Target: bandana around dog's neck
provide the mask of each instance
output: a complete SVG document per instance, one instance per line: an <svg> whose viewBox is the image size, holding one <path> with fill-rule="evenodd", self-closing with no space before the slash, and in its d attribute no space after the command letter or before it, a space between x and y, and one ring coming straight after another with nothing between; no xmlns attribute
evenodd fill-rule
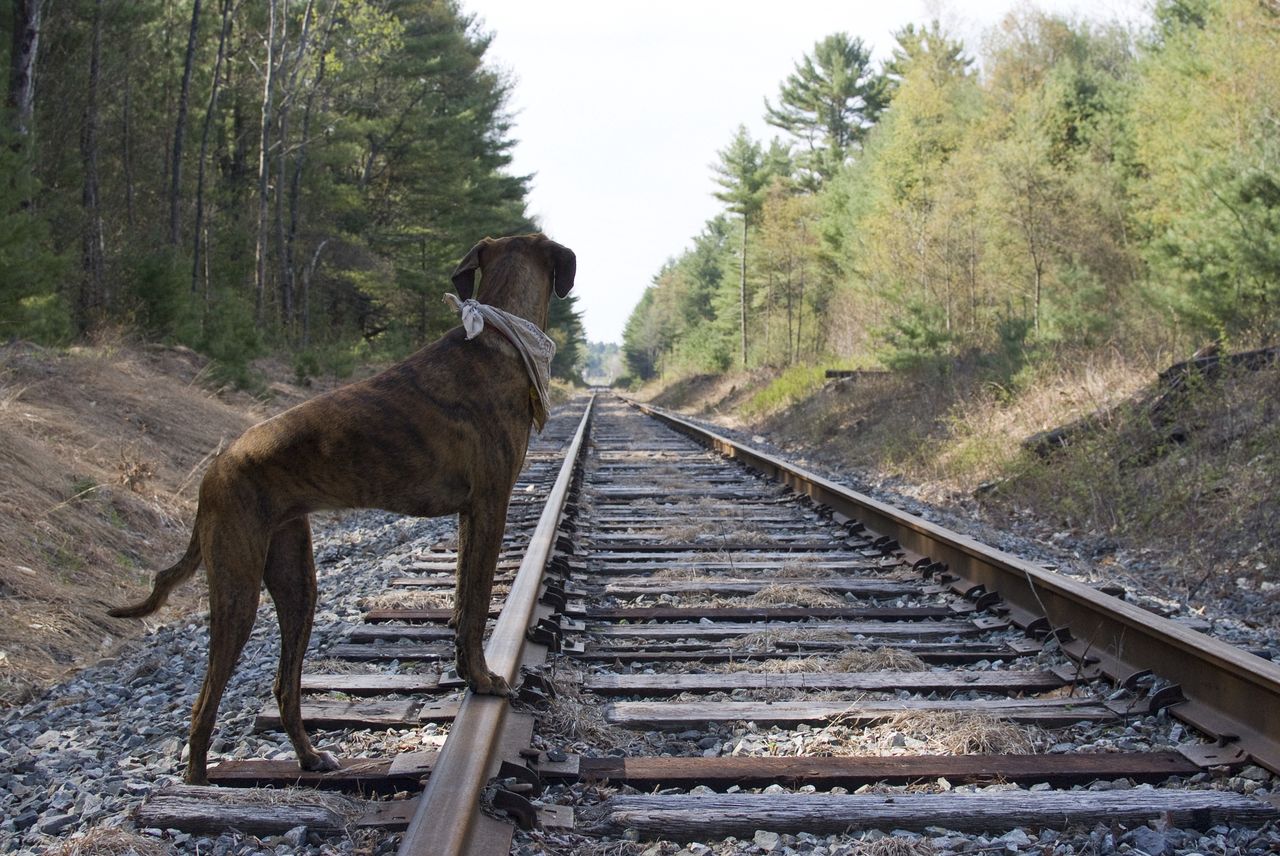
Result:
<svg viewBox="0 0 1280 856"><path fill-rule="evenodd" d="M536 325L526 319L472 299L461 300L452 293L445 293L444 299L460 312L467 340L475 338L484 328L486 321L507 338L520 354L531 381L530 395L535 426L540 433L547 419L548 386L551 362L556 349L555 343Z"/></svg>

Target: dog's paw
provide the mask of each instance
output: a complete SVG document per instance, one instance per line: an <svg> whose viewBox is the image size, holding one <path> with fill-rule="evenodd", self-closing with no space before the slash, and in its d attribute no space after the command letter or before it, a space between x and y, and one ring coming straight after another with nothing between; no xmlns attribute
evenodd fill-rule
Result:
<svg viewBox="0 0 1280 856"><path fill-rule="evenodd" d="M492 695L504 697L513 697L513 692L507 681L503 677L486 670L479 676L468 678L468 685L474 693L482 695Z"/></svg>
<svg viewBox="0 0 1280 856"><path fill-rule="evenodd" d="M310 771L331 771L339 769L340 763L337 757L329 751L316 751L311 758L305 758L300 760L300 765L302 769Z"/></svg>

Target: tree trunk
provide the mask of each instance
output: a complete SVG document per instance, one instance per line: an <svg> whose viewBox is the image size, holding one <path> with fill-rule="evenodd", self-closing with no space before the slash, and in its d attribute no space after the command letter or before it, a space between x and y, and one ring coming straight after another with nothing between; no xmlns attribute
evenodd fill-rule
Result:
<svg viewBox="0 0 1280 856"><path fill-rule="evenodd" d="M41 21L41 0L12 0L12 36L7 104L13 111L14 129L21 138L31 137L35 98L35 77Z"/></svg>
<svg viewBox="0 0 1280 856"><path fill-rule="evenodd" d="M802 358L803 326L805 282L805 267L802 261L799 271L799 286L797 300L796 361L799 362Z"/></svg>
<svg viewBox="0 0 1280 856"><path fill-rule="evenodd" d="M261 115L260 143L257 186L258 194L258 207L255 252L255 322L261 327L264 323L264 304L266 277L266 259L269 203L268 197L270 160L269 151L271 140L270 130L274 106L275 43L279 0L269 0L269 22Z"/></svg>
<svg viewBox="0 0 1280 856"><path fill-rule="evenodd" d="M132 77L131 70L133 66L132 41L132 31L125 36L124 51L124 84L121 126L121 145L122 175L124 182L124 189L126 221L129 227L133 227L135 222L134 187L131 139L132 127Z"/></svg>
<svg viewBox="0 0 1280 856"><path fill-rule="evenodd" d="M740 327L741 349L741 363L744 370L747 366L748 339L747 334L747 296L746 281L748 224L746 215L744 213L742 223L742 249L740 273Z"/></svg>
<svg viewBox="0 0 1280 856"><path fill-rule="evenodd" d="M783 364L791 366L791 352L795 345L795 296L791 292L791 261L787 260L787 276L785 293L787 298L787 346L783 351Z"/></svg>
<svg viewBox="0 0 1280 856"><path fill-rule="evenodd" d="M319 63L316 77L312 84L305 103L300 139L296 153L289 194L289 209L290 213L289 230L285 246L285 255L289 263L290 277L301 216L300 194L302 177L307 157L314 102L326 73L326 55L328 46L337 21L336 2L330 5L329 19L324 30L324 36L319 46ZM323 247L327 242L327 238L317 248L310 263L304 271L302 286L302 293L299 297L300 331L302 347L309 345L309 294L310 278Z"/></svg>
<svg viewBox="0 0 1280 856"><path fill-rule="evenodd" d="M103 226L101 215L98 164L98 134L99 114L97 101L100 83L100 67L102 20L102 0L94 0L89 72L81 144L83 171L82 203L85 220L82 235L82 277L77 309L77 325L81 335L88 330L92 317L100 312L105 304Z"/></svg>
<svg viewBox="0 0 1280 856"><path fill-rule="evenodd" d="M278 187L276 194L276 233L279 273L279 291L282 329L287 337L291 332L295 321L294 288L293 244L286 230L284 212L285 197L282 187ZM308 0L304 13L298 45L288 79L282 91L280 100L278 144L279 150L278 181L283 182L287 173L289 123L292 102L296 94L298 74L305 60L311 26L314 0ZM290 220L294 214L294 202L290 186Z"/></svg>
<svg viewBox="0 0 1280 856"><path fill-rule="evenodd" d="M326 239L320 242L303 272L300 298L301 330L300 343L303 348L308 347L310 343L309 334L310 322L310 283L321 254L330 239Z"/></svg>
<svg viewBox="0 0 1280 856"><path fill-rule="evenodd" d="M193 259L191 289L193 294L199 292L199 276L201 269L202 236L204 213L204 190L206 161L213 118L216 114L220 87L220 77L231 25L231 12L232 0L223 0L222 7L220 33L209 99L203 123L197 171L197 182L195 198L195 213L193 237Z"/></svg>
<svg viewBox="0 0 1280 856"><path fill-rule="evenodd" d="M1043 266L1039 260L1036 260L1034 267L1034 330L1038 338L1040 331L1042 287L1043 273L1042 275Z"/></svg>
<svg viewBox="0 0 1280 856"><path fill-rule="evenodd" d="M171 176L169 198L169 244L175 248L179 245L181 237L181 220L180 215L181 193L181 182L183 147L186 131L191 79L197 42L202 0L193 0L192 14L182 80L180 88L172 149Z"/></svg>

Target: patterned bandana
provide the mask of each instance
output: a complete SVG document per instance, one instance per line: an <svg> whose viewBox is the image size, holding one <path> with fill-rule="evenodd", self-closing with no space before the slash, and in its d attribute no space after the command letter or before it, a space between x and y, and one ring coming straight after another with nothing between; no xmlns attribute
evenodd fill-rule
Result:
<svg viewBox="0 0 1280 856"><path fill-rule="evenodd" d="M535 427L541 433L547 417L548 386L551 362L556 349L555 343L532 322L492 306L470 299L463 301L451 293L445 293L444 299L460 312L467 340L475 338L488 322L506 337L521 355L531 381L530 396L532 401Z"/></svg>

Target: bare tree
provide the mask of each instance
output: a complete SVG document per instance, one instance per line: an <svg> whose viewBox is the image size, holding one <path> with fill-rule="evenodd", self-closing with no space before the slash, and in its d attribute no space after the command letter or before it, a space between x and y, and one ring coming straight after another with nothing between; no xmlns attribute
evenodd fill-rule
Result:
<svg viewBox="0 0 1280 856"><path fill-rule="evenodd" d="M221 25L212 83L201 135L201 144L197 168L196 205L193 240L192 293L199 292L199 275L201 267L202 239L204 212L204 193L206 161L212 122L217 110L222 72L231 26L233 11L232 0L222 0Z"/></svg>
<svg viewBox="0 0 1280 856"><path fill-rule="evenodd" d="M289 122L292 104L297 94L297 82L299 73L306 59L314 8L314 0L307 0L297 47L287 80L282 88L279 109L278 149L279 153L278 181L283 182L287 173ZM292 325L294 313L294 286L292 245L287 239L284 218L284 194L278 186L275 199L276 213L276 233L279 270L279 291L282 328L287 334Z"/></svg>
<svg viewBox="0 0 1280 856"><path fill-rule="evenodd" d="M41 0L12 0L12 41L10 55L10 66L7 104L14 112L14 128L21 137L30 137L35 99L35 75L42 13Z"/></svg>
<svg viewBox="0 0 1280 856"><path fill-rule="evenodd" d="M261 326L264 322L264 308L268 220L271 129L273 118L276 60L275 49L279 12L279 0L269 0L269 23L266 44L266 60L263 72L264 82L262 103L258 173L258 207L255 252L255 320Z"/></svg>
<svg viewBox="0 0 1280 856"><path fill-rule="evenodd" d="M287 284L292 295L295 286L294 262L296 245L301 216L301 183L309 149L311 121L316 98L321 89L327 70L326 57L330 40L338 22L336 0L330 4L327 22L317 52L319 57L317 70L305 102L300 138L294 152L294 163L289 192L289 229L284 245L285 269L287 273ZM309 294L310 278L326 241L321 242L304 272L302 292L299 298L300 308L294 311L301 316L301 344L305 347L309 342Z"/></svg>
<svg viewBox="0 0 1280 856"><path fill-rule="evenodd" d="M82 236L82 277L77 309L77 324L81 333L87 330L92 316L101 310L106 302L104 275L104 240L100 201L100 187L98 165L98 149L100 69L102 25L102 0L95 0L93 10L89 73L81 142L81 151L84 174L82 196L82 203L85 221Z"/></svg>
<svg viewBox="0 0 1280 856"><path fill-rule="evenodd" d="M183 148L186 130L191 79L197 42L202 0L193 0L193 6L182 80L179 95L173 140L170 176L169 205L169 243L176 248L180 242L181 234L180 208L181 202L181 183Z"/></svg>

